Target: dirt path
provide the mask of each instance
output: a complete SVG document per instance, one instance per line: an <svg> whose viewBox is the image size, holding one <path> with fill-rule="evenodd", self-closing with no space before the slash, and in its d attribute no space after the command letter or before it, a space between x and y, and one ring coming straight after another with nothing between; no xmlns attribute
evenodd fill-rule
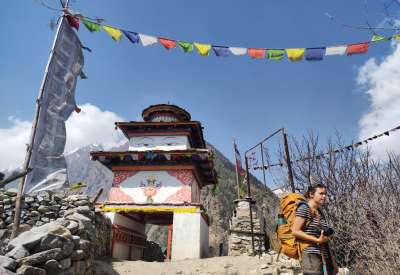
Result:
<svg viewBox="0 0 400 275"><path fill-rule="evenodd" d="M268 254L260 258L258 256L254 257L246 256L229 256L192 260L186 260L160 263L158 262L131 261L97 261L96 266L96 275L125 275L129 274L140 275L168 275L172 274L191 275L253 275L263 274L278 275L278 274L285 275L299 274L295 262L283 260L276 262L274 257Z"/></svg>

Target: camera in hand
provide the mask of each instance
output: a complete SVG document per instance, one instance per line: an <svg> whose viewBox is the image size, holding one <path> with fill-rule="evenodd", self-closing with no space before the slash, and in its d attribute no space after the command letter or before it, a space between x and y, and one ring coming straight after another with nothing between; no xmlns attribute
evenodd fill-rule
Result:
<svg viewBox="0 0 400 275"><path fill-rule="evenodd" d="M326 226L322 226L321 229L323 231L323 235L328 237L334 234L334 230L330 227Z"/></svg>

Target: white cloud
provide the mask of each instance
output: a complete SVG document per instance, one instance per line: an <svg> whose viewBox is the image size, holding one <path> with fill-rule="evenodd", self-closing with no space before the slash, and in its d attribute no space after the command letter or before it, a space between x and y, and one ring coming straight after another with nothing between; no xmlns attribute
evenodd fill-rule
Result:
<svg viewBox="0 0 400 275"><path fill-rule="evenodd" d="M127 140L120 131L115 130L115 125L113 124L117 121L123 121L125 120L115 113L108 111L103 111L91 104L87 103L79 107L83 110L79 113L73 113L73 114L66 123L67 131L67 142L65 151L67 152L85 145L94 144L94 143L103 145L105 149L120 145L120 143Z"/></svg>
<svg viewBox="0 0 400 275"><path fill-rule="evenodd" d="M107 111L103 111L91 104L80 105L81 111L79 114L74 112L66 123L67 133L67 140L65 152L68 152L79 147L95 143L100 144L106 149L119 145L126 140L120 131L114 130L114 122L125 120L113 112ZM26 145L29 140L31 129L31 122L27 121L22 121L13 117L9 117L9 121L13 124L8 128L0 128L0 170L14 169L18 167L22 166L25 157L26 149Z"/></svg>
<svg viewBox="0 0 400 275"><path fill-rule="evenodd" d="M369 97L370 101L370 108L361 118L359 122L360 131L359 138L364 139L373 136L382 132L400 125L400 44L393 45L393 52L382 60L380 62L373 58L369 59L359 70L358 74L357 83ZM390 133L390 137L384 136L369 143L374 156L379 159L384 158L388 152L400 153L400 131Z"/></svg>
<svg viewBox="0 0 400 275"><path fill-rule="evenodd" d="M17 167L22 166L24 160L26 149L26 145L28 142L30 135L31 127L31 123L27 121L22 121L14 117L9 117L8 120L12 123L11 127L7 128L0 128L0 170L13 169Z"/></svg>

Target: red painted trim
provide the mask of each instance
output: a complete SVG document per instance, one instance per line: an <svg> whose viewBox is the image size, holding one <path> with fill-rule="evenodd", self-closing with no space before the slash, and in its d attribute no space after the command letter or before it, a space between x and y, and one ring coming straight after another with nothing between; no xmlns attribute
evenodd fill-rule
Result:
<svg viewBox="0 0 400 275"><path fill-rule="evenodd" d="M168 260L171 260L171 251L172 243L172 239L173 235L172 237L173 232L172 225L168 225L168 232L167 249L167 256L166 256Z"/></svg>

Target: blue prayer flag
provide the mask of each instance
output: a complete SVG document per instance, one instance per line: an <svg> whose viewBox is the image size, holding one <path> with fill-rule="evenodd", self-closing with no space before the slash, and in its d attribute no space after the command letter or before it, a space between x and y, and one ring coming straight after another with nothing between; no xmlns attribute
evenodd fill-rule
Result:
<svg viewBox="0 0 400 275"><path fill-rule="evenodd" d="M308 61L318 61L322 60L324 55L325 55L326 48L324 47L320 47L322 48L306 48L305 53L305 59Z"/></svg>
<svg viewBox="0 0 400 275"><path fill-rule="evenodd" d="M139 43L139 38L138 33L122 30L121 30L128 39L133 43L135 43L133 44Z"/></svg>
<svg viewBox="0 0 400 275"><path fill-rule="evenodd" d="M218 46L212 46L214 52L216 56L221 57L226 57L230 55L230 52L228 47Z"/></svg>

